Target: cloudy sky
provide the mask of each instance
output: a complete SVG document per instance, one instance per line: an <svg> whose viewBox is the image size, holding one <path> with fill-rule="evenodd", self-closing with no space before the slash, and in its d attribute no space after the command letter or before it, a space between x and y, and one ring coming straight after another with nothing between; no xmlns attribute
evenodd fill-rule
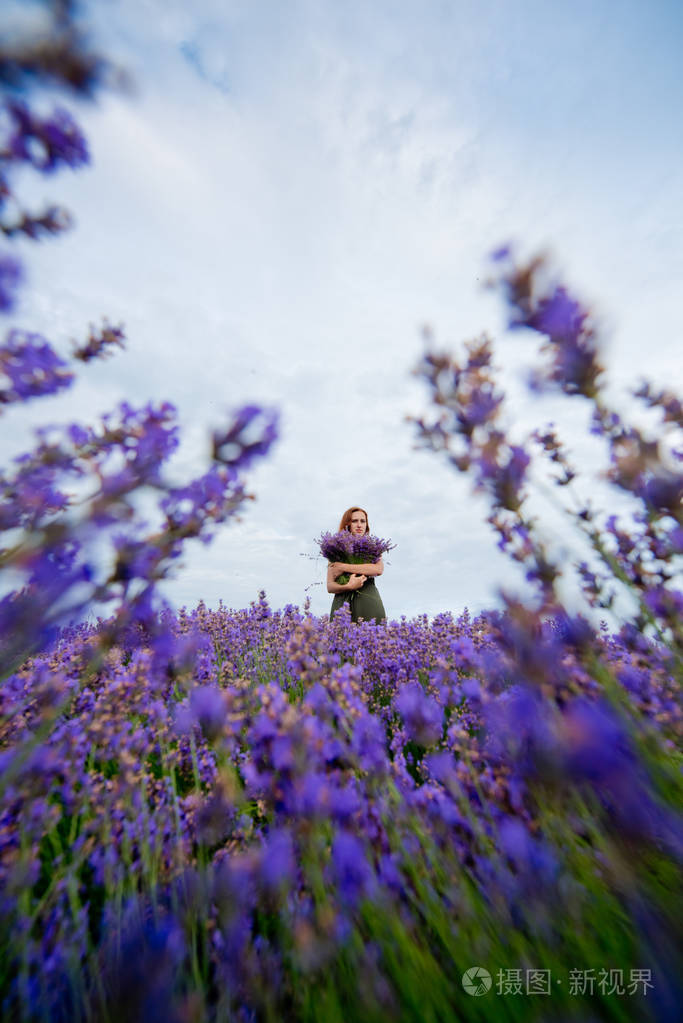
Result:
<svg viewBox="0 0 683 1023"><path fill-rule="evenodd" d="M553 419L565 424L578 457L591 468L595 452L581 440L587 410L526 397L522 383L534 353L530 341L506 335L500 301L483 287L490 250L513 239L524 254L548 248L566 280L590 303L605 330L607 362L616 393L646 375L657 382L682 384L683 279L683 9L677 0L327 0L195 0L101 0L89 7L96 43L131 73L134 95L108 95L75 111L90 140L94 164L88 170L32 185L35 196L62 200L76 214L77 228L66 238L31 250L30 279L16 320L64 345L104 315L127 326L128 350L91 370L67 400L40 407L40 418L90 417L123 400L170 399L179 409L185 440L172 471L187 478L205 469L209 433L230 408L250 400L279 406L283 437L269 459L249 479L257 500L207 548L190 549L167 594L176 603L245 606L264 588L274 607L311 597L314 612L330 608L313 540L355 502L367 508L373 531L396 542L380 586L389 617L491 606L499 588L516 580L484 521L485 507L436 456L416 451L407 415L426 411L426 393L410 374L423 348L421 328L430 325L441 347L454 347L485 329L492 333L519 433ZM34 413L17 417L16 444Z"/></svg>

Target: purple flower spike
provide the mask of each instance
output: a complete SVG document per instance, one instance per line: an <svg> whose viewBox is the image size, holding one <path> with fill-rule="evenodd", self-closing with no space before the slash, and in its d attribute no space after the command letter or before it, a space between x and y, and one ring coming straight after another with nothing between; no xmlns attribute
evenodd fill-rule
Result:
<svg viewBox="0 0 683 1023"><path fill-rule="evenodd" d="M481 683L476 678L467 678L463 680L461 688L464 695L471 701L479 701L481 698Z"/></svg>
<svg viewBox="0 0 683 1023"><path fill-rule="evenodd" d="M139 910L139 917L123 934L111 939L111 949L105 957L106 967L104 973L105 982L110 993L108 1006L115 1018L145 1019L151 1023L178 1020L173 1003L173 988L174 978L186 952L182 928L175 919L167 917L155 925L150 921L144 921L143 911ZM115 939L121 944L114 955Z"/></svg>
<svg viewBox="0 0 683 1023"><path fill-rule="evenodd" d="M596 396L600 388L599 379L603 372L599 357L597 337L590 323L588 312L561 286L555 286L551 292L545 279L546 259L539 256L527 265L506 267L501 274L500 280L512 313L511 326L529 328L549 338L546 348L552 355L552 364L549 370L532 377L532 388L555 384L568 394L581 394L591 398Z"/></svg>
<svg viewBox="0 0 683 1023"><path fill-rule="evenodd" d="M579 699L570 705L564 716L563 724L565 750L564 763L569 776L577 780L586 780L600 784L618 774L624 781L635 767L635 758L628 737L608 707Z"/></svg>
<svg viewBox="0 0 683 1023"><path fill-rule="evenodd" d="M521 821L515 818L505 818L499 829L499 836L502 850L516 863L523 863L528 859L531 840L528 830Z"/></svg>
<svg viewBox="0 0 683 1023"><path fill-rule="evenodd" d="M645 602L654 615L662 619L680 622L683 615L683 591L662 586L645 591L644 598Z"/></svg>
<svg viewBox="0 0 683 1023"><path fill-rule="evenodd" d="M9 403L52 394L71 385L73 376L62 359L57 355L49 343L40 335L15 329L11 331L4 345L0 346L0 370L9 380L11 386L0 389L0 403Z"/></svg>
<svg viewBox="0 0 683 1023"><path fill-rule="evenodd" d="M194 722L199 724L206 737L210 741L218 737L222 731L226 716L227 708L225 697L222 691L213 686L206 685L195 688L190 695L190 713Z"/></svg>
<svg viewBox="0 0 683 1023"><path fill-rule="evenodd" d="M396 697L395 704L404 719L406 733L411 740L425 747L431 746L441 737L443 725L443 710L435 700L426 694L418 683L410 683L402 688Z"/></svg>
<svg viewBox="0 0 683 1023"><path fill-rule="evenodd" d="M9 312L14 308L17 290L23 278L23 269L19 260L3 252L0 256L0 312Z"/></svg>
<svg viewBox="0 0 683 1023"><path fill-rule="evenodd" d="M283 829L271 832L264 847L261 860L261 876L266 887L274 890L283 887L289 887L293 884L296 873L296 863L292 838L289 830Z"/></svg>
<svg viewBox="0 0 683 1023"><path fill-rule="evenodd" d="M254 459L264 456L278 437L278 428L279 416L275 409L266 409L253 405L247 405L237 410L229 427L224 432L216 431L213 436L213 458L237 471L247 467Z"/></svg>
<svg viewBox="0 0 683 1023"><path fill-rule="evenodd" d="M335 837L332 847L332 863L337 882L342 899L353 906L364 896L369 893L372 885L373 875L362 843L352 834L347 831L340 831Z"/></svg>
<svg viewBox="0 0 683 1023"><path fill-rule="evenodd" d="M56 109L50 117L42 120L31 112L27 105L22 102L12 101L7 104L7 109L14 123L14 132L10 141L10 148L13 159L27 162L43 173L51 173L61 165L76 168L90 161L86 140L69 112L61 108Z"/></svg>
<svg viewBox="0 0 683 1023"><path fill-rule="evenodd" d="M466 434L470 435L476 427L495 420L505 397L501 392L497 392L489 385L475 388L468 397L467 403L463 402L457 413L457 419Z"/></svg>
<svg viewBox="0 0 683 1023"><path fill-rule="evenodd" d="M88 339L83 345L76 347L73 354L76 359L86 363L97 358L105 358L110 355L113 347L125 348L125 336L122 327L112 327L105 323L98 333L92 326L90 329Z"/></svg>
<svg viewBox="0 0 683 1023"><path fill-rule="evenodd" d="M578 338L587 315L579 303L568 294L565 288L560 286L555 291L552 296L541 301L533 315L528 318L527 325L538 331L547 335L557 342L564 340Z"/></svg>
<svg viewBox="0 0 683 1023"><path fill-rule="evenodd" d="M501 824L499 830L499 837L501 849L510 859L520 873L526 875L535 888L555 879L559 869L557 860L544 843L532 837L527 827L518 818L506 817Z"/></svg>
<svg viewBox="0 0 683 1023"><path fill-rule="evenodd" d="M344 561L353 554L353 535L348 531L343 531L336 533L325 532L316 541L320 547L321 553L328 561Z"/></svg>
<svg viewBox="0 0 683 1023"><path fill-rule="evenodd" d="M490 257L493 262L505 262L512 256L512 248L508 243L497 248L491 253Z"/></svg>

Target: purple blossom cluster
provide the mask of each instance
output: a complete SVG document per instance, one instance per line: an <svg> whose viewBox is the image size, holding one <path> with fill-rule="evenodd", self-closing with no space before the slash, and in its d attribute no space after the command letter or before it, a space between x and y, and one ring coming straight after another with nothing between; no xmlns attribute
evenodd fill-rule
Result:
<svg viewBox="0 0 683 1023"><path fill-rule="evenodd" d="M95 424L72 424L38 430L35 448L16 457L12 466L0 474L0 566L5 572L0 598L0 643L5 673L10 672L32 652L43 648L63 623L81 618L94 608L111 616L99 640L104 648L132 630L163 633L156 617L164 607L155 587L171 570L188 538L208 542L215 527L235 514L247 498L241 470L268 452L277 435L277 413L250 404L236 410L222 430L214 434L213 456L203 475L180 486L165 479L166 465L179 444L176 410L168 403L133 408L125 401ZM124 331L105 322L101 329L91 327L87 339L66 358L43 336L14 327L0 345L0 412L13 405L52 395L73 385L77 367L125 346ZM45 119L32 112L25 97L10 93L4 102L4 138L0 139L0 230L10 239L20 230L3 216L19 202L10 182L18 165L25 164L44 174L66 166L77 168L87 162L87 146L71 116L63 110ZM40 81L58 74L78 91L88 91L87 82L71 74L85 53L70 5L57 5L55 31L61 41L60 64L48 61L45 40L13 50L14 66ZM21 275L19 262L0 254L0 308L10 311ZM36 238L35 219L21 213L22 232ZM0 81L8 51L0 46Z"/></svg>
<svg viewBox="0 0 683 1023"><path fill-rule="evenodd" d="M510 310L510 326L523 327L542 338L541 350L550 360L530 381L533 390L540 386L558 389L568 397L579 397L590 403L592 431L606 441L609 463L604 477L633 503L629 521L602 512L581 498L563 504L569 527L584 538L589 556L576 567L587 601L594 608L612 609L621 590L627 590L638 606L634 627L673 642L678 655L682 655L680 568L683 521L683 475L679 469L683 426L679 401L672 393L643 382L633 393L660 420L651 431L629 423L607 402L599 331L590 314L564 287L552 278L546 259L539 257L520 264L506 247L495 254L496 277L491 284L501 290ZM534 447L551 463L554 483L569 490L577 475L552 424L523 440L512 440L504 394L498 386L491 339L484 337L466 344L465 357L428 349L416 371L427 384L435 414L415 420L421 445L444 454L454 469L471 474L476 489L486 495L490 503L489 521L499 535L499 547L524 567L526 578L535 586L538 614L556 614L562 609L558 585L568 569L539 536L529 509L530 473L535 460Z"/></svg>
<svg viewBox="0 0 683 1023"><path fill-rule="evenodd" d="M70 386L74 378L66 363L42 336L34 333L29 333L15 329L10 331L5 342L0 348L0 373L8 383L0 389L0 405L23 401L30 398L53 394Z"/></svg>
<svg viewBox="0 0 683 1023"><path fill-rule="evenodd" d="M325 532L315 541L318 545L322 555L330 562L338 562L354 564L373 564L379 561L382 556L390 550L394 549L396 545L389 540L377 537L371 534L356 535L347 530L343 530L335 533ZM349 575L345 573L338 577L337 581L344 585L348 581Z"/></svg>
<svg viewBox="0 0 683 1023"><path fill-rule="evenodd" d="M343 530L335 533L327 532L322 533L316 542L320 548L321 554L329 561L341 561L350 556L354 553L353 547L355 536L349 530Z"/></svg>
<svg viewBox="0 0 683 1023"><path fill-rule="evenodd" d="M254 456L254 446L269 447L277 429L275 413L259 409L258 422L248 439L243 437L244 411L238 409L234 418L235 449L228 460L212 463L204 474L182 486L168 483L163 476L164 466L178 446L177 410L167 403L135 408L124 402L114 413L105 415L97 426L75 425L41 431L36 448L16 458L12 470L0 474L0 532L7 538L2 552L3 566L12 584L0 600L0 643L7 668L40 646L47 635L59 625L84 615L93 604L104 608L116 606L117 629L151 617L164 605L154 587L171 572L185 542L192 537L208 543L216 526L235 514L247 498L240 467ZM143 493L156 500L156 523L143 520L139 508ZM32 378L15 374L30 397ZM41 350L43 365L50 366Z"/></svg>
<svg viewBox="0 0 683 1023"><path fill-rule="evenodd" d="M6 312L13 308L15 300L15 295L22 279L23 273L22 266L18 259L7 253L0 253L0 312Z"/></svg>
<svg viewBox="0 0 683 1023"><path fill-rule="evenodd" d="M113 66L90 49L84 31L77 18L76 5L70 2L45 0L46 23L44 32L23 35L4 30L0 42L0 210L0 234L9 241L20 237L36 240L62 232L72 224L69 212L57 204L49 203L41 210L31 210L24 206L17 184L27 167L47 176L63 168L77 169L87 164L90 158L86 140L71 112L59 105L47 117L31 108L28 97L32 90L55 86L65 87L77 95L91 96L106 79L113 83L116 78ZM24 276L22 262L8 252L0 250L0 313L12 311L16 303L18 287Z"/></svg>
<svg viewBox="0 0 683 1023"><path fill-rule="evenodd" d="M86 141L70 113L62 108L57 108L49 118L42 118L35 115L23 100L11 99L5 103L5 112L9 121L9 128L4 146L0 153L0 160L26 162L41 173L51 173L61 165L76 168L90 161Z"/></svg>

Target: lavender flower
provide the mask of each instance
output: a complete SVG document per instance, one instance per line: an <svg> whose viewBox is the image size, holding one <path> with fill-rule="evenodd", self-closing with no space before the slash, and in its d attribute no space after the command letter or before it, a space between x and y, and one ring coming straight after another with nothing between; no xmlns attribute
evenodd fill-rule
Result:
<svg viewBox="0 0 683 1023"><path fill-rule="evenodd" d="M327 532L322 534L315 542L319 545L322 555L329 561L340 561L353 554L353 544L354 536L348 531L344 530L336 533Z"/></svg>
<svg viewBox="0 0 683 1023"><path fill-rule="evenodd" d="M246 467L256 458L266 454L278 436L278 413L272 409L266 409L253 405L245 405L234 413L232 422L227 429L213 432L213 459L237 471Z"/></svg>
<svg viewBox="0 0 683 1023"><path fill-rule="evenodd" d="M44 173L51 173L62 164L74 168L89 162L89 153L85 139L70 113L62 108L55 109L51 117L42 119L33 114L25 103L15 100L6 102L6 108L13 122L14 130L9 141L9 155L11 159L28 162L36 169Z"/></svg>
<svg viewBox="0 0 683 1023"><path fill-rule="evenodd" d="M91 326L87 341L82 345L74 347L73 357L85 363L97 358L105 358L110 355L113 347L125 348L125 336L122 327L111 327L106 322L98 333Z"/></svg>
<svg viewBox="0 0 683 1023"><path fill-rule="evenodd" d="M315 541L320 548L321 554L330 562L338 561L343 563L358 564L375 563L388 551L395 548L395 544L390 541L369 534L357 535L345 530L335 533L324 533ZM343 585L350 580L349 573L344 573L336 580Z"/></svg>
<svg viewBox="0 0 683 1023"><path fill-rule="evenodd" d="M0 370L9 381L9 385L0 390L0 404L7 404L40 396L49 395L70 386L74 378L73 373L66 368L66 364L43 337L37 334L14 329L10 332L6 341L0 348Z"/></svg>
<svg viewBox="0 0 683 1023"><path fill-rule="evenodd" d="M340 831L336 836L333 843L332 854L333 871L339 888L342 904L349 904L354 905L365 895L369 893L374 879L362 844L356 836L346 831Z"/></svg>
<svg viewBox="0 0 683 1023"><path fill-rule="evenodd" d="M6 253L0 253L0 312L8 312L13 309L16 298L16 292L23 277L23 269L19 260Z"/></svg>
<svg viewBox="0 0 683 1023"><path fill-rule="evenodd" d="M396 706L404 720L407 737L419 745L427 747L432 745L441 737L443 725L443 710L434 699L427 695L419 684L412 683L403 687L398 694L395 701Z"/></svg>
<svg viewBox="0 0 683 1023"><path fill-rule="evenodd" d="M504 294L511 311L510 325L514 328L527 327L547 337L546 349L552 358L550 370L533 375L533 386L557 385L567 394L580 394L593 399L599 394L604 368L600 362L598 337L587 312L561 285L549 286L547 282L547 267L544 257L536 257L525 265L518 266L510 249L503 258L494 259L501 267L497 282Z"/></svg>
<svg viewBox="0 0 683 1023"><path fill-rule="evenodd" d="M296 874L296 863L294 846L290 829L275 830L269 834L263 850L261 861L261 877L267 888L276 890L284 887L289 887L295 882Z"/></svg>

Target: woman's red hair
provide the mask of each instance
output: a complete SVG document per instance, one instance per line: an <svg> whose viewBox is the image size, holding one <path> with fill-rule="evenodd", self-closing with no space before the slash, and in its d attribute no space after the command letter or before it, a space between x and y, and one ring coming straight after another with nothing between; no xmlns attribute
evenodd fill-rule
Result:
<svg viewBox="0 0 683 1023"><path fill-rule="evenodd" d="M370 532L369 523L367 513L364 509L358 506L354 506L345 511L340 522L339 531L345 530L350 531L349 526L350 528L351 519L354 512L359 511L363 512L366 518L366 533Z"/></svg>

